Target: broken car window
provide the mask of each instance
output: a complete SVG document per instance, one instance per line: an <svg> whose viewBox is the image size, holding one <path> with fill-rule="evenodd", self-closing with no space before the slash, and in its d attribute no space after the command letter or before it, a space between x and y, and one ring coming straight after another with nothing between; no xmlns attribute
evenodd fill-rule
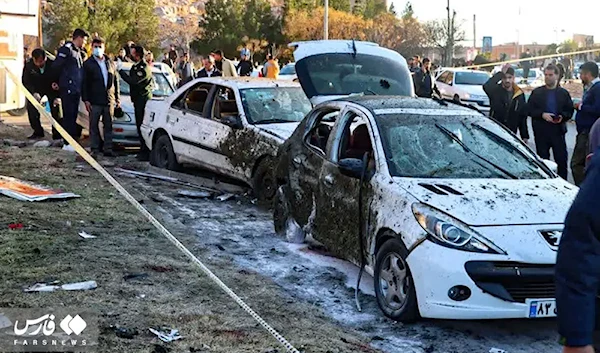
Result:
<svg viewBox="0 0 600 353"><path fill-rule="evenodd" d="M170 95L174 92L172 87L163 73L153 73L153 96L158 97L165 97ZM125 95L130 95L130 89L129 84L120 77L119 78L119 82L120 94ZM128 73L130 72L127 70L125 71Z"/></svg>
<svg viewBox="0 0 600 353"><path fill-rule="evenodd" d="M253 124L297 122L301 121L312 108L310 102L300 87L268 87L266 88L252 88L240 90L241 99L248 122Z"/></svg>
<svg viewBox="0 0 600 353"><path fill-rule="evenodd" d="M364 94L369 95L389 95L410 96L412 91L412 81L410 73L405 65L388 58L364 54L350 54L340 53L336 54L328 53L307 57L296 63L296 72L300 75L307 75L306 80L302 80L307 96Z"/></svg>
<svg viewBox="0 0 600 353"><path fill-rule="evenodd" d="M498 178L539 179L551 177L536 163L535 158L530 152L520 148L516 138L491 121L479 116L450 116L412 115L400 114L380 116L376 117L390 172L394 176L432 178ZM462 143L458 142L444 130L452 133ZM486 161L478 158L476 154L486 156ZM462 148L461 143L468 148ZM471 154L469 150L477 152Z"/></svg>
<svg viewBox="0 0 600 353"><path fill-rule="evenodd" d="M339 111L326 110L318 113L319 115L314 121L309 133L306 137L306 143L309 145L320 154L324 156L326 151L328 141L336 119L339 114Z"/></svg>

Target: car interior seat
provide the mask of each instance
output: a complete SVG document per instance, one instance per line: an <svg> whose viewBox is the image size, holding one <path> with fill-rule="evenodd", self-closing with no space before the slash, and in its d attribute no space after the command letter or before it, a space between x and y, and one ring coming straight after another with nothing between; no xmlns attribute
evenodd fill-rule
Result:
<svg viewBox="0 0 600 353"><path fill-rule="evenodd" d="M368 129L366 124L361 124L355 128L350 137L349 147L344 154L344 158L353 158L362 159L366 152L372 153L372 147L371 140Z"/></svg>
<svg viewBox="0 0 600 353"><path fill-rule="evenodd" d="M192 110L198 112L202 114L205 103L208 97L208 91L205 89L198 89L190 92L185 101L187 109Z"/></svg>

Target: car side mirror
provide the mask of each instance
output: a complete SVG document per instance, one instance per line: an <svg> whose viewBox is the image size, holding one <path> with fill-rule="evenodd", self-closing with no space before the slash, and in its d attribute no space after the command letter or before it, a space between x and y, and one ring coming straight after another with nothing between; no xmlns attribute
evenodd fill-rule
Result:
<svg viewBox="0 0 600 353"><path fill-rule="evenodd" d="M543 163L551 170L555 173L558 173L558 164L553 161L545 159L542 159Z"/></svg>
<svg viewBox="0 0 600 353"><path fill-rule="evenodd" d="M353 178L360 179L363 171L363 162L361 159L353 158L347 158L339 160L338 165L339 170L341 174Z"/></svg>
<svg viewBox="0 0 600 353"><path fill-rule="evenodd" d="M241 122L241 118L238 114L237 116L228 116L221 118L221 121L226 125L232 128L233 129L242 129L243 127L242 120Z"/></svg>

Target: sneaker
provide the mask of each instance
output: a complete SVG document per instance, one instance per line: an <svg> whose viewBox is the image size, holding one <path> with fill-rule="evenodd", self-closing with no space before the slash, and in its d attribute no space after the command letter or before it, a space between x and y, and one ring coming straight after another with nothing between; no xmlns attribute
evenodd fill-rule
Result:
<svg viewBox="0 0 600 353"><path fill-rule="evenodd" d="M63 151L74 152L76 152L74 147L70 145L64 145L62 148Z"/></svg>

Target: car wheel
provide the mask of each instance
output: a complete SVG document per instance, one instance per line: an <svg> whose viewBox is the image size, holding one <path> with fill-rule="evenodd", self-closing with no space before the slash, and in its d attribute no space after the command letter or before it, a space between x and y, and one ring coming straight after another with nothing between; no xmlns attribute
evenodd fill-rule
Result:
<svg viewBox="0 0 600 353"><path fill-rule="evenodd" d="M12 116L23 116L27 111L26 107L24 107L20 108L11 110L8 110L7 113Z"/></svg>
<svg viewBox="0 0 600 353"><path fill-rule="evenodd" d="M454 95L453 99L456 103L460 103L461 101L460 97L458 95Z"/></svg>
<svg viewBox="0 0 600 353"><path fill-rule="evenodd" d="M271 205L277 191L277 186L274 171L274 164L272 158L267 157L263 159L255 170L252 183L254 194L258 199L259 204Z"/></svg>
<svg viewBox="0 0 600 353"><path fill-rule="evenodd" d="M165 134L159 137L155 142L151 152L151 164L157 167L161 168L175 171L180 169L180 165L177 161L169 136Z"/></svg>
<svg viewBox="0 0 600 353"><path fill-rule="evenodd" d="M415 289L412 275L406 261L408 255L408 251L402 242L396 238L392 238L384 243L377 252L375 268L375 278L374 278L376 298L380 308L386 316L393 320L406 323L415 321L419 318L419 314Z"/></svg>

